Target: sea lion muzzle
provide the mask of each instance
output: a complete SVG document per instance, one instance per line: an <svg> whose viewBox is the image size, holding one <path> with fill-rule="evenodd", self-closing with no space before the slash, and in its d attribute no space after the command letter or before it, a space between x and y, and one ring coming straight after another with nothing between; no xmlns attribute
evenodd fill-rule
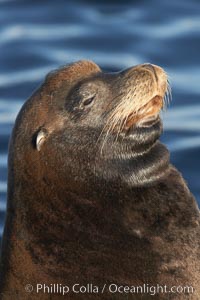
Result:
<svg viewBox="0 0 200 300"><path fill-rule="evenodd" d="M128 132L132 126L150 126L158 119L159 113L165 102L165 98L168 99L170 94L170 90L167 79L167 76L163 69L157 66L149 64L143 64L126 70L119 73L119 82L116 84L119 86L120 96L117 97L117 103L111 112L105 127L108 132L114 131L119 133L123 131Z"/></svg>

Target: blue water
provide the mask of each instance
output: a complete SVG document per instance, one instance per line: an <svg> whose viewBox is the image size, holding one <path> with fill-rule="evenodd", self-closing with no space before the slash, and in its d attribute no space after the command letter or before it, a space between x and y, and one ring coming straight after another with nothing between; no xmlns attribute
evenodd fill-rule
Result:
<svg viewBox="0 0 200 300"><path fill-rule="evenodd" d="M167 112L164 113L164 132L162 139L171 151L171 160L182 173L200 204L200 58L200 0L185 0L111 1L40 1L21 0L12 1L0 0L0 236L2 231L5 213L6 201L7 152L9 137L16 115L23 103L32 93L41 82L47 72L61 65L84 58L93 60L105 70L114 71L137 64L148 62L160 65L168 72L172 87L173 100Z"/></svg>

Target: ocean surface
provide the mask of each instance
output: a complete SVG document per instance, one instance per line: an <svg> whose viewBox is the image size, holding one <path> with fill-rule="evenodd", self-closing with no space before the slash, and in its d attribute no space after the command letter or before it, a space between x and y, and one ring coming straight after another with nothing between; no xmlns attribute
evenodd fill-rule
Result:
<svg viewBox="0 0 200 300"><path fill-rule="evenodd" d="M17 114L22 105L43 80L46 73L64 64L81 59L92 59L107 71L115 71L141 63L148 62L162 66L168 72L172 88L172 101L167 111L163 113L164 123L164 132L161 140L167 145L171 152L171 161L181 171L191 190L200 204L200 0L188 0L108 1L60 1L0 0L0 236L2 232L5 214L7 186L7 153L9 137Z"/></svg>

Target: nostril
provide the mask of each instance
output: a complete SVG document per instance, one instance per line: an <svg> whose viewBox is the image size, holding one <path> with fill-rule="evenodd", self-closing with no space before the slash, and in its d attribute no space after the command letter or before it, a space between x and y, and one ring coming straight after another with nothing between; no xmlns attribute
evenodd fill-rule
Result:
<svg viewBox="0 0 200 300"><path fill-rule="evenodd" d="M145 63L147 64L143 64L143 66L145 69L149 69L150 71L154 73L156 80L157 81L158 81L158 77L155 69L153 65L149 63Z"/></svg>
<svg viewBox="0 0 200 300"><path fill-rule="evenodd" d="M153 70L154 69L153 65L149 63L145 63L144 65L143 63L143 67L147 68L148 69Z"/></svg>

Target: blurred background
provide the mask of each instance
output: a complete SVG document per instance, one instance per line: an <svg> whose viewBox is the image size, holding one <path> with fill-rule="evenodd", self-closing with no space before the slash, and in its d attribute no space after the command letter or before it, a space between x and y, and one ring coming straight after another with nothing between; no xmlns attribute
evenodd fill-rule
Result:
<svg viewBox="0 0 200 300"><path fill-rule="evenodd" d="M164 113L164 132L162 139L171 151L171 161L183 174L192 192L200 204L200 47L200 0L176 0L120 1L108 0L94 1L30 0L0 0L0 237L2 233L6 206L7 157L8 141L17 114L23 103L33 92L43 80L46 73L59 66L76 60L85 59L93 60L107 71L115 71L141 63L148 62L162 66L168 72L172 88L172 102L167 112Z"/></svg>

